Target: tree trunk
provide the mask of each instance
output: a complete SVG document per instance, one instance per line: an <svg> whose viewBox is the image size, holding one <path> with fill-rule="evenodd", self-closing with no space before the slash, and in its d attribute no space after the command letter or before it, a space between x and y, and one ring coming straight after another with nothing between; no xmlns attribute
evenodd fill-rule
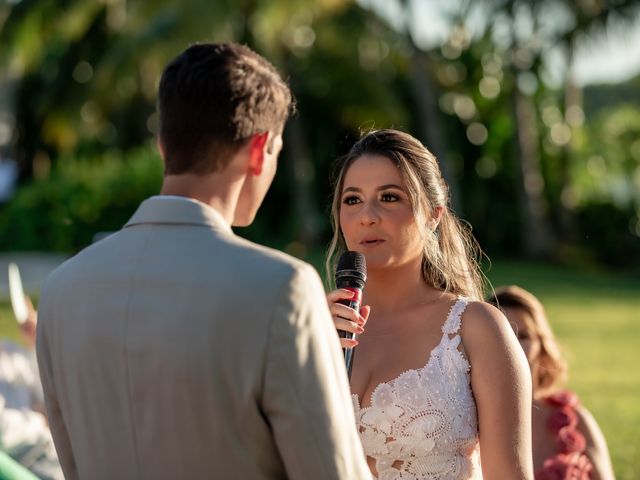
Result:
<svg viewBox="0 0 640 480"><path fill-rule="evenodd" d="M462 204L459 194L458 184L454 176L453 169L447 158L440 125L440 114L437 99L437 93L422 52L412 43L410 62L410 78L413 96L415 100L420 126L419 135L427 147L438 159L442 174L449 187L451 205L459 217L462 213Z"/></svg>
<svg viewBox="0 0 640 480"><path fill-rule="evenodd" d="M521 235L525 252L529 257L549 257L555 244L547 213L547 206L544 200L544 179L541 171L538 140L538 131L535 107L531 98L514 87L514 111L517 133L518 160L520 179L517 185L521 216Z"/></svg>
<svg viewBox="0 0 640 480"><path fill-rule="evenodd" d="M5 159L15 159L15 153L12 145L15 135L15 101L17 81L11 77L9 72L0 72L0 160Z"/></svg>
<svg viewBox="0 0 640 480"><path fill-rule="evenodd" d="M284 149L286 150L292 183L292 199L295 210L296 224L298 229L297 238L308 249L318 245L320 238L322 223L317 203L314 195L315 175L315 168L304 135L304 131L301 117L298 113L290 119L285 130Z"/></svg>
<svg viewBox="0 0 640 480"><path fill-rule="evenodd" d="M570 172L571 162L571 145L563 145L559 160L559 190L561 193L561 197L558 203L558 221L560 233L563 240L570 243L574 238L575 234L575 216L573 210L574 206L571 200L571 195L572 185ZM571 111L572 107L582 108L582 93L580 88L575 82L571 71L569 71L565 80L564 89L564 106L565 120L567 112Z"/></svg>

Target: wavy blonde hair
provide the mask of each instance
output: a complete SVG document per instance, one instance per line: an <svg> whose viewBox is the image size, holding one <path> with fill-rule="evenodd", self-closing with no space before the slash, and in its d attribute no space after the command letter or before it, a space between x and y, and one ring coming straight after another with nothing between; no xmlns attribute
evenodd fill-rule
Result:
<svg viewBox="0 0 640 480"><path fill-rule="evenodd" d="M327 254L326 265L327 276L330 281L338 256L347 249L339 223L342 191L345 173L354 162L363 155L378 155L388 158L398 169L405 183L417 226L423 241L422 275L426 283L436 288L475 300L483 300L484 281L477 262L482 252L471 232L470 225L459 220L449 208L449 189L443 178L436 157L425 148L423 144L411 135L397 130L385 129L366 133L353 146L346 156L338 160L334 168L334 188L331 211L333 235ZM435 231L428 227L431 214L436 207L443 207L442 220Z"/></svg>
<svg viewBox="0 0 640 480"><path fill-rule="evenodd" d="M547 319L543 305L533 294L522 288L514 285L500 287L495 290L494 295L487 301L500 308L517 308L527 313L526 326L531 336L540 342L540 351L536 359L532 361L531 370L534 399L542 398L557 392L563 388L566 382L567 366Z"/></svg>

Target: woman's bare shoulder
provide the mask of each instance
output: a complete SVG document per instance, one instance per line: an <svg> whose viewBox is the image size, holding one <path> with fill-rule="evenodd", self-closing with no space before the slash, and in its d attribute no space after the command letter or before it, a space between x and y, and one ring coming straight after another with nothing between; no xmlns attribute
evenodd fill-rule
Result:
<svg viewBox="0 0 640 480"><path fill-rule="evenodd" d="M473 301L468 304L463 314L461 331L464 347L472 358L475 352L486 354L498 354L521 355L521 348L510 324L502 312L495 307L485 302Z"/></svg>
<svg viewBox="0 0 640 480"><path fill-rule="evenodd" d="M470 301L465 308L462 318L462 322L463 334L467 333L471 335L494 336L497 334L501 335L507 332L512 332L509 322L501 311L494 306L485 302L477 301Z"/></svg>
<svg viewBox="0 0 640 480"><path fill-rule="evenodd" d="M607 444L604 435L597 422L589 410L579 404L575 408L579 421L579 427L585 438L586 442L586 452L594 467L593 478L600 480L613 480L615 476L613 470Z"/></svg>
<svg viewBox="0 0 640 480"><path fill-rule="evenodd" d="M579 403L575 408L575 410L579 421L580 429L585 436L588 445L600 444L604 442L604 436L597 422L594 417L588 409Z"/></svg>

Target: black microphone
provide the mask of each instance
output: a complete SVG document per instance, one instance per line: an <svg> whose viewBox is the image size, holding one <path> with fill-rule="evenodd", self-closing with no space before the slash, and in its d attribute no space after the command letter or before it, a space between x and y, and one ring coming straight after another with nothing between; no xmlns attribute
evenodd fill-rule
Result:
<svg viewBox="0 0 640 480"><path fill-rule="evenodd" d="M359 312L362 299L362 292L364 288L366 280L366 264L364 255L358 252L348 251L342 254L338 261L335 274L335 280L336 288L352 291L354 295L352 299L338 301L338 303L345 305ZM350 379L354 352L354 348L349 349L343 349L348 376ZM355 333L338 330L340 338L355 339Z"/></svg>

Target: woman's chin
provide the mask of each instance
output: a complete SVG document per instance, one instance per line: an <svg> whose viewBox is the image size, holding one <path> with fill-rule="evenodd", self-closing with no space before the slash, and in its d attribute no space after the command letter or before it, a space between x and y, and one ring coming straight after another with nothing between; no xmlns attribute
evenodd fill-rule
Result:
<svg viewBox="0 0 640 480"><path fill-rule="evenodd" d="M365 252L361 252L365 257L366 264L368 273L380 270L384 270L393 267L393 262L388 257L386 258L379 255L373 255L369 253Z"/></svg>

